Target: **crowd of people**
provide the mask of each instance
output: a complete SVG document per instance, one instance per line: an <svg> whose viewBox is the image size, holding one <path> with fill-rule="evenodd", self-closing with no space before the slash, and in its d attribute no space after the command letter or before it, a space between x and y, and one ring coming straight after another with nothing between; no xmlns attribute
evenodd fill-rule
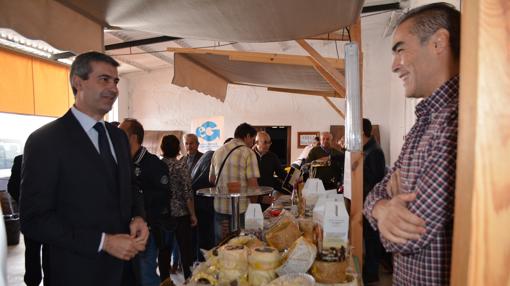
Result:
<svg viewBox="0 0 510 286"><path fill-rule="evenodd" d="M16 158L8 190L20 204L21 226L26 246L26 285L39 285L44 275L44 285L140 285L155 286L168 279L175 267L180 267L185 279L190 279L192 263L203 260L200 249L211 249L229 233L232 211L229 199L197 197L196 190L213 186L229 188L234 181L240 188L269 186L278 191L271 196L240 198L240 213L244 214L250 200L268 207L279 192L286 192L281 187L286 174L277 155L270 150L272 142L269 134L246 123L237 126L233 137L217 150L204 153L198 152L199 140L195 134L187 134L182 138L186 153L180 158L181 140L173 135L164 136L161 143L162 160L143 147L144 128L137 119L126 119L117 127L103 120L118 96L118 63L112 58L96 51L78 55L71 67L70 80L76 103L65 115L32 133L26 143L23 157ZM395 30L392 49L394 54L392 69L403 81L407 97L425 98L416 108L417 121L407 136L399 157L391 169L387 171L384 154L373 136L371 120L363 119L364 170L363 177L365 262L362 273L366 284L377 281L379 264L385 252L393 253L394 285L447 285L449 281L453 218L457 132L460 13L447 4L430 4L410 11L402 17ZM298 169L317 161L330 160L330 171L319 175L327 189L342 186L344 159L343 141L338 149L333 147L331 133L323 132L316 142L306 148L293 165ZM42 275L40 255L43 248Z"/></svg>

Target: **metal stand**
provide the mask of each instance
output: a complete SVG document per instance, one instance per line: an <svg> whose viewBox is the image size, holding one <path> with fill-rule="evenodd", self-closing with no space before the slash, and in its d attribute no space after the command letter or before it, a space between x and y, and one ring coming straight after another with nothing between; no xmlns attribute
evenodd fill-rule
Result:
<svg viewBox="0 0 510 286"><path fill-rule="evenodd" d="M231 217L231 232L235 232L239 230L240 228L240 212L239 208L240 202L240 197L238 196L231 196L230 198L232 214Z"/></svg>

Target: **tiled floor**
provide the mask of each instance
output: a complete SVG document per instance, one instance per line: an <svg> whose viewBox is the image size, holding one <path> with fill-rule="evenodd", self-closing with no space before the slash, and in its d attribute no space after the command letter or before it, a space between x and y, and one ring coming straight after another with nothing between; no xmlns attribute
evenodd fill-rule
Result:
<svg viewBox="0 0 510 286"><path fill-rule="evenodd" d="M24 245L23 236L21 235L19 244L15 246L9 246L8 249L7 265L8 281L8 286L24 286L23 278L24 272L24 252L25 248ZM391 286L391 274L387 274L381 266L380 276L381 280L377 283L372 283L368 286ZM172 279L176 285L182 285L184 280L182 274L172 275Z"/></svg>
<svg viewBox="0 0 510 286"><path fill-rule="evenodd" d="M24 236L20 235L20 241L18 245L8 247L7 262L7 280L9 286L24 286L23 276L25 271L24 260L24 253L25 249L24 244L23 237Z"/></svg>

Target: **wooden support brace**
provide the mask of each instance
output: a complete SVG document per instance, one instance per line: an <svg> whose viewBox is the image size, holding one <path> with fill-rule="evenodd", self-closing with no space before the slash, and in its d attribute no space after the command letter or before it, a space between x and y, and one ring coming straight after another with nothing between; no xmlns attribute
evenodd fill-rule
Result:
<svg viewBox="0 0 510 286"><path fill-rule="evenodd" d="M308 52L310 56L309 59L314 63L314 67L335 90L338 93L345 96L345 77L337 70L333 67L312 47L304 40L301 39L296 41L302 48Z"/></svg>
<svg viewBox="0 0 510 286"><path fill-rule="evenodd" d="M344 119L345 119L345 115L344 114L328 97L324 96L323 97L330 106Z"/></svg>

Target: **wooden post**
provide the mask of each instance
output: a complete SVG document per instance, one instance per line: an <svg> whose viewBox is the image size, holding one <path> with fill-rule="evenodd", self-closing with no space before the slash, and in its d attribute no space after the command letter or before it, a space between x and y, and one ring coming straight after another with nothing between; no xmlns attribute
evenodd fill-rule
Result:
<svg viewBox="0 0 510 286"><path fill-rule="evenodd" d="M510 259L510 232L507 228L510 224L510 141L510 96L508 92L510 87L510 6L508 1L492 0L466 0L462 4L461 64L458 149L457 160L457 172L451 285L467 286L484 285L510 285L510 274L508 270Z"/></svg>

